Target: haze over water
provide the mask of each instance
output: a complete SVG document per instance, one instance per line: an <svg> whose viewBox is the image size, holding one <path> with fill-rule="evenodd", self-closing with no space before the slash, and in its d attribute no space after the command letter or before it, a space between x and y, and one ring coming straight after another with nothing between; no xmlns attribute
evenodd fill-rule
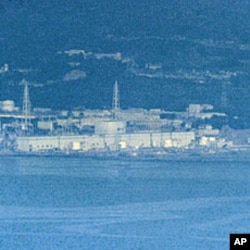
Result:
<svg viewBox="0 0 250 250"><path fill-rule="evenodd" d="M0 165L0 249L154 249L228 249L229 233L246 233L250 231L250 216L249 212L250 196L249 178L250 178L249 162L234 161L222 162L156 161L132 161L100 160L69 157L1 157Z"/></svg>

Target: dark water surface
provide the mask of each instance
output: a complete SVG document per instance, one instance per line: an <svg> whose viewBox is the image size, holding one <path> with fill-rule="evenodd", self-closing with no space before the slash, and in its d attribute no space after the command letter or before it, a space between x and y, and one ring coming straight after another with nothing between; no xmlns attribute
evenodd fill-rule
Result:
<svg viewBox="0 0 250 250"><path fill-rule="evenodd" d="M1 157L0 162L0 249L149 249L228 249L229 233L250 233L250 162L232 162L136 161L100 160L79 158L47 157Z"/></svg>

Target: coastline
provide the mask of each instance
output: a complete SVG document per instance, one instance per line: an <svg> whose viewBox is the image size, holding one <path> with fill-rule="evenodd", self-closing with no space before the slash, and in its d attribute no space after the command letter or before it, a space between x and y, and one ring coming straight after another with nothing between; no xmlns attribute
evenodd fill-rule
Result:
<svg viewBox="0 0 250 250"><path fill-rule="evenodd" d="M200 150L187 150L177 151L155 150L149 149L151 150L125 151L90 151L86 152L80 151L52 151L30 152L21 152L17 151L5 150L0 151L0 157L51 157L55 158L59 157L76 158L90 158L98 160L124 160L147 161L206 161L250 161L250 150L239 150L235 151L231 150L207 152Z"/></svg>

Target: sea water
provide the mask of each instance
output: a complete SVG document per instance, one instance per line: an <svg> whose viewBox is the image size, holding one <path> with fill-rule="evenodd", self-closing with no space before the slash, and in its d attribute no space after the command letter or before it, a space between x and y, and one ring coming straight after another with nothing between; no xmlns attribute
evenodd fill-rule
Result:
<svg viewBox="0 0 250 250"><path fill-rule="evenodd" d="M229 249L229 233L250 233L250 162L244 161L212 161L170 161L106 160L72 157L6 157L0 158L0 249L108 249L169 249L173 250L188 249Z"/></svg>

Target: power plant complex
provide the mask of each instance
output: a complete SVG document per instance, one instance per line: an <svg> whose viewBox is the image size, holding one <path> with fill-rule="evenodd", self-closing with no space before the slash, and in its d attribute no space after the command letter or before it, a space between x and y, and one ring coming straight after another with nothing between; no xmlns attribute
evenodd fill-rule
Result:
<svg viewBox="0 0 250 250"><path fill-rule="evenodd" d="M119 87L116 81L113 89L112 110L86 110L60 111L53 111L49 109L34 109L31 113L31 108L29 94L28 82L24 80L21 83L24 87L23 103L21 112L16 111L14 102L9 100L1 102L1 122L2 140L1 138L2 152L8 150L15 153L28 153L32 154L55 153L71 154L69 153L95 154L130 153L137 154L142 152L158 154L162 154L172 152L215 152L229 150L237 150L240 148L248 148L249 140L250 135L244 136L243 141L238 142L233 140L233 136L227 136L231 133L224 133L224 129L210 125L207 121L213 121L215 117L220 120L225 120L226 114L213 112L213 106L205 104L190 104L185 112L169 112L158 109L144 110L146 109L132 109L124 110L120 109ZM200 120L199 126L193 126Z"/></svg>

